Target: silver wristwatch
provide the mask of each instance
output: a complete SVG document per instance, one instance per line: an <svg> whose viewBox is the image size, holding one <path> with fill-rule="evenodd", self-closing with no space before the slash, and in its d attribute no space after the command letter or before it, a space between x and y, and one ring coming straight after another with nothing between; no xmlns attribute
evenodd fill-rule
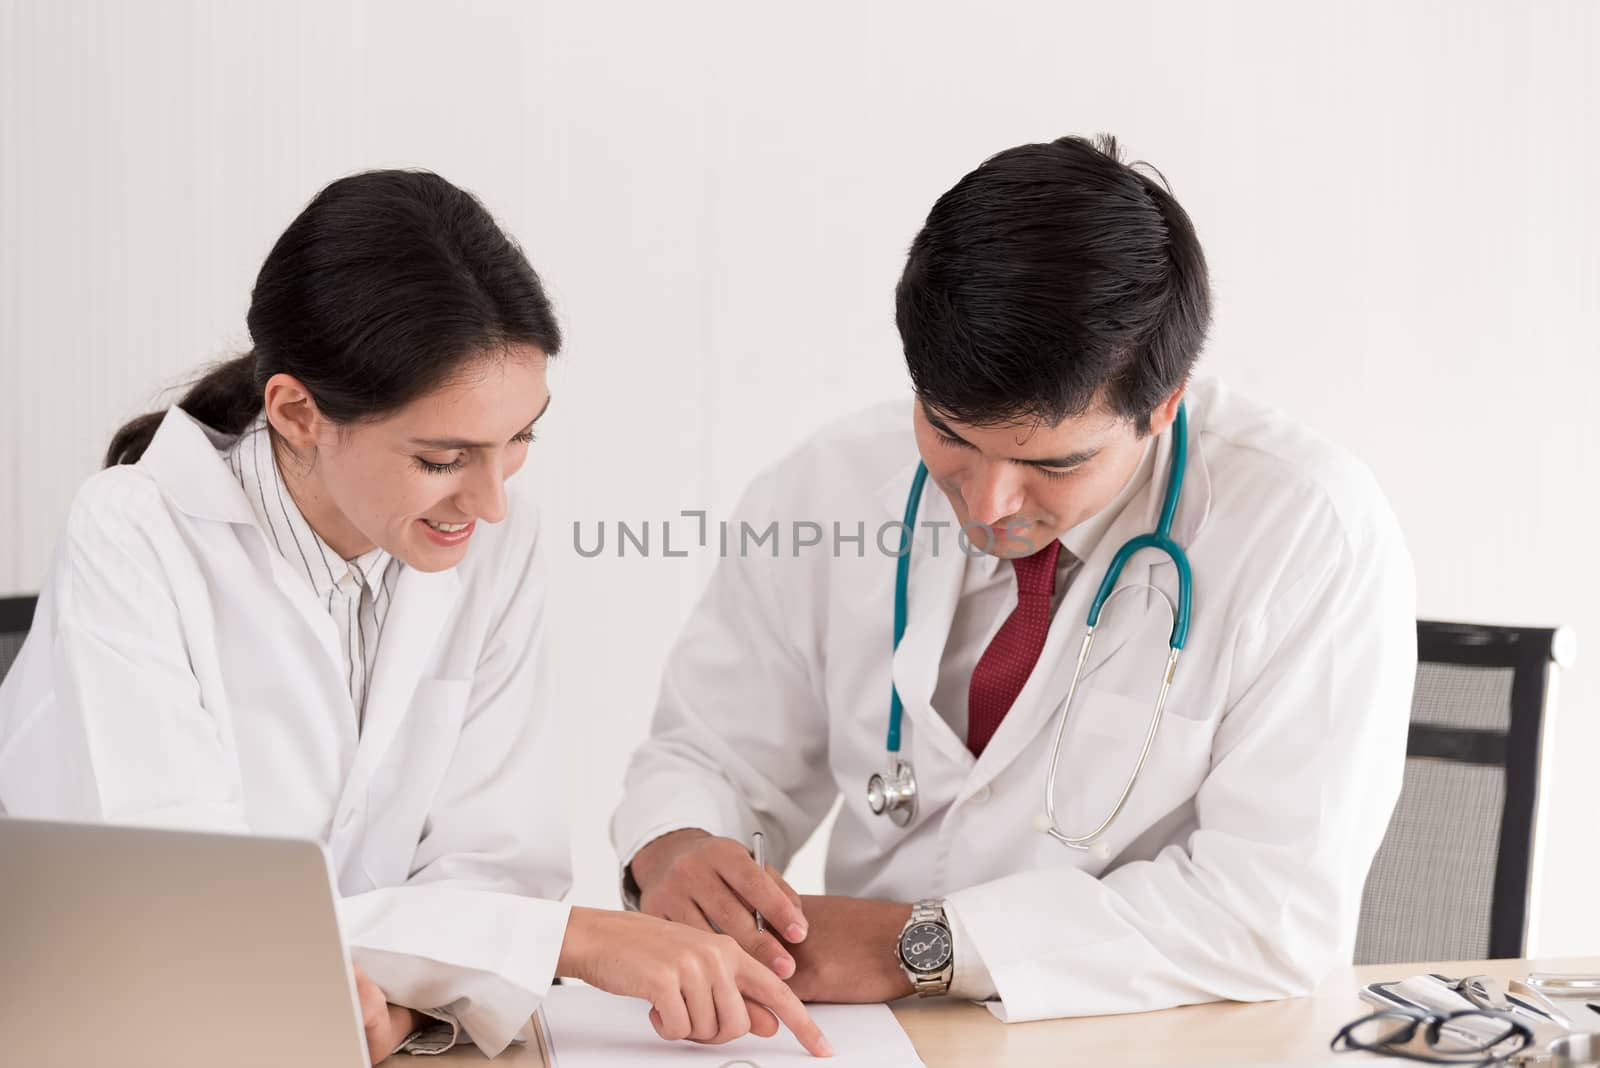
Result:
<svg viewBox="0 0 1600 1068"><path fill-rule="evenodd" d="M927 900L915 903L910 917L902 930L898 944L898 955L902 969L911 980L919 997L941 996L948 992L953 978L953 943L942 900Z"/></svg>

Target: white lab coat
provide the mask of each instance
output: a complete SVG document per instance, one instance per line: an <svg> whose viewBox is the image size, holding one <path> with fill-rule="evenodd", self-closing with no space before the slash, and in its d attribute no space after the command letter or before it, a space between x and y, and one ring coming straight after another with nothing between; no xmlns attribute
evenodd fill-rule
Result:
<svg viewBox="0 0 1600 1068"><path fill-rule="evenodd" d="M738 517L759 533L775 518L784 540L793 521L822 524L822 545L807 549L769 542L738 559L739 527L667 665L651 739L634 755L612 831L623 861L656 836L689 825L744 840L759 826L781 866L843 795L827 856L828 892L909 901L940 897L992 977L1003 1020L1140 1011L1220 999L1266 999L1306 993L1331 968L1350 959L1364 880L1399 792L1415 661L1414 576L1397 523L1368 471L1296 423L1209 382L1190 389L1187 475L1173 533L1193 562L1193 622L1157 740L1132 798L1105 840L1109 856L1070 850L1035 830L1058 710L1078 654L1089 603L1118 546L1156 526L1169 465L1170 434L1160 440L1148 485L1131 496L1065 592L1036 669L980 759L975 759L930 702L964 570L949 502L931 482L923 498L910 569L909 625L891 668L905 707L903 748L918 776L921 810L908 830L868 811L867 777L885 768L895 560L875 547L877 530L900 519L917 458L909 401L880 407L827 431L752 485ZM1164 666L1170 615L1148 590L1122 595L1105 611L1069 722L1057 790L1057 817L1067 833L1085 833L1110 812L1143 743ZM1132 558L1121 584L1150 583L1176 598L1176 568L1149 550ZM943 521L941 556L930 555L931 524ZM865 526L866 542L833 544L834 523L848 539Z"/></svg>
<svg viewBox="0 0 1600 1068"><path fill-rule="evenodd" d="M478 1046L495 1054L525 1025L550 983L565 927L570 866L556 723L544 693L543 596L536 511L513 496L507 521L480 527L462 564L435 574L404 568L382 636L359 738L335 625L304 579L269 543L209 433L179 409L171 410L141 462L97 473L76 496L28 639L0 692L0 809L12 816L150 825L319 838L332 854L343 928L355 959L394 1001L420 1008L449 1007Z"/></svg>

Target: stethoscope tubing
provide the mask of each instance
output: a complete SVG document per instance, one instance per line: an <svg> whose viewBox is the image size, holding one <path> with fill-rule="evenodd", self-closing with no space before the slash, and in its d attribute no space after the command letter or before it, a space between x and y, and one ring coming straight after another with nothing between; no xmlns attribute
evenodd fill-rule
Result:
<svg viewBox="0 0 1600 1068"><path fill-rule="evenodd" d="M907 500L897 563L897 573L894 597L894 622L892 651L897 651L907 626L907 607L912 536L923 490L928 477L928 470L925 464L919 462ZM891 708L886 750L891 754L890 767L894 765L893 755L900 750L903 707L897 688L891 679Z"/></svg>

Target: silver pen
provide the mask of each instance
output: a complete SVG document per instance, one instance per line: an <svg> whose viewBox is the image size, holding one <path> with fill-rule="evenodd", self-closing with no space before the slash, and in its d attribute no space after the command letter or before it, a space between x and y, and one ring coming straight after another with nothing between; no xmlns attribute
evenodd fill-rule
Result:
<svg viewBox="0 0 1600 1068"><path fill-rule="evenodd" d="M753 856L755 864L764 873L766 869L765 850L765 838L762 832L758 831L753 834ZM755 925L758 933L764 932L765 928L764 920L759 910L754 910L754 917Z"/></svg>

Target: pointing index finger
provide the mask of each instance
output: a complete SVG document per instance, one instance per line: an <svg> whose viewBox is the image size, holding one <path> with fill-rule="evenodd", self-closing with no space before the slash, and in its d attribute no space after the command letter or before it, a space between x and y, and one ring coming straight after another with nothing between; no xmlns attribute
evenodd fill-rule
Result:
<svg viewBox="0 0 1600 1068"><path fill-rule="evenodd" d="M740 974L740 989L746 996L767 1008L785 1025L808 1052L817 1057L833 1057L835 1052L828 1040L793 991L773 974L752 961L742 968Z"/></svg>

